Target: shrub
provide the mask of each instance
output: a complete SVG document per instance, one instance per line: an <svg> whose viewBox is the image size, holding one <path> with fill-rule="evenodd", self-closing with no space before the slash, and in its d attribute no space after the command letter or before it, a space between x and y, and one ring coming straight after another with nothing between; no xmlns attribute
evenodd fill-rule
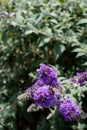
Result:
<svg viewBox="0 0 87 130"><path fill-rule="evenodd" d="M7 129L12 130L18 130L16 129L26 130L28 129L33 130L37 129L38 130L49 129L54 130L58 129L62 130L66 127L68 129L86 129L87 125L86 124L86 119L77 121L79 122L71 123L68 125L58 112L56 112L53 117L48 120L46 119L47 115L51 113L51 116L55 111L49 109L37 111L38 112L27 113L26 109L32 101L22 103L22 102L17 100L18 95L22 94L26 89L34 83L39 77L36 71L42 63L49 65L56 70L64 86L64 91L67 93L69 90L72 97L73 94L78 103L82 101L82 105L85 112L87 111L87 109L85 105L86 101L86 87L77 87L78 85L72 89L69 88L69 78L75 76L77 72L87 71L87 46L86 42L87 36L87 22L86 18L87 12L87 4L86 0L81 1L67 0L28 0L4 0L0 2L0 27L1 25L0 32L0 84L1 110L0 108L1 116L1 120L0 129L5 130ZM39 115L37 119L38 113Z"/></svg>

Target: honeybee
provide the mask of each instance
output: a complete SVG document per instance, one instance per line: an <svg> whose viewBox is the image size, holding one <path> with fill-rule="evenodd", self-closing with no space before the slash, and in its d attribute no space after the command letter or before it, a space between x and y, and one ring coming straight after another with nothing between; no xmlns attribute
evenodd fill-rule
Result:
<svg viewBox="0 0 87 130"><path fill-rule="evenodd" d="M49 89L52 93L53 95L55 92L53 87L49 87Z"/></svg>

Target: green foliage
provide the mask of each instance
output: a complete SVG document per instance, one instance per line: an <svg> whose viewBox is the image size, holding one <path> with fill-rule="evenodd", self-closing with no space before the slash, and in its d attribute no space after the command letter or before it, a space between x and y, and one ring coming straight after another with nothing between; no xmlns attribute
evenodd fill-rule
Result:
<svg viewBox="0 0 87 130"><path fill-rule="evenodd" d="M67 123L62 119L58 113L56 114L59 115L51 120L46 120L46 116L50 113L48 109L47 112L27 113L26 108L22 106L24 104L19 104L17 100L17 96L23 92L24 92L26 88L34 83L38 77L36 70L40 65L42 63L50 64L57 69L59 75L63 82L70 82L66 79L76 74L77 71L87 71L87 1L85 0L82 1L80 0L25 0L4 0L0 2L0 99L1 97L0 104L0 112L2 113L0 119L0 130L19 130L17 129L25 130L42 130L46 129L51 130L64 129L65 127L69 130L73 129L78 130L83 130L87 129L86 120L82 121L82 120L77 123L67 125ZM83 108L87 113L87 108L85 107L86 99L86 95L87 89L80 88L82 90L75 88L70 90L72 94L75 94L79 102L83 101ZM25 103L25 107L30 104ZM39 115L38 120L36 117ZM68 92L68 87L67 90Z"/></svg>

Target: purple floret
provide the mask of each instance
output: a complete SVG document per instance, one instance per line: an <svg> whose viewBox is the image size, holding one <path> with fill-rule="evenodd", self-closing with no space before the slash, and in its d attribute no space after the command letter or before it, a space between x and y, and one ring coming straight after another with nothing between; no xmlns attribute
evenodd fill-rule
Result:
<svg viewBox="0 0 87 130"><path fill-rule="evenodd" d="M25 92L26 95L28 99L32 99L35 92L38 88L43 86L44 84L42 80L40 79L39 80L38 79L34 85L33 83L32 87L29 87Z"/></svg>
<svg viewBox="0 0 87 130"><path fill-rule="evenodd" d="M40 67L40 68L38 72L40 77L45 84L50 86L57 87L61 87L61 83L57 76L57 75L56 71L52 68L44 64Z"/></svg>
<svg viewBox="0 0 87 130"><path fill-rule="evenodd" d="M34 100L36 104L42 106L40 107L48 108L54 106L58 103L60 96L60 95L57 89L46 85L45 86L38 88L34 94Z"/></svg>
<svg viewBox="0 0 87 130"><path fill-rule="evenodd" d="M70 78L70 83L72 84L73 83L77 83L77 82L76 78Z"/></svg>
<svg viewBox="0 0 87 130"><path fill-rule="evenodd" d="M71 85L75 83L81 85L79 86L84 86L87 82L87 72L79 72L75 75L77 76L73 78L70 78L70 81Z"/></svg>
<svg viewBox="0 0 87 130"><path fill-rule="evenodd" d="M77 73L78 83L80 86L84 86L87 81L87 72L79 72L81 73Z"/></svg>
<svg viewBox="0 0 87 130"><path fill-rule="evenodd" d="M81 112L79 108L74 102L72 99L68 98L68 99L63 100L65 101L61 101L59 108L60 112L65 118L66 121L73 121L77 120L80 115Z"/></svg>

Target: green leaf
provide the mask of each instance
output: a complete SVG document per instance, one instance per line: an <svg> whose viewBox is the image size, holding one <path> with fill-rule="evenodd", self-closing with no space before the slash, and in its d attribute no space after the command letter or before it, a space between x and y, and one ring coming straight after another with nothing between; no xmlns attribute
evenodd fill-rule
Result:
<svg viewBox="0 0 87 130"><path fill-rule="evenodd" d="M33 33L35 31L31 30L27 30L26 32L25 30L25 35L28 35Z"/></svg>
<svg viewBox="0 0 87 130"><path fill-rule="evenodd" d="M85 55L85 53L79 52L76 56L76 58L80 57Z"/></svg>
<svg viewBox="0 0 87 130"><path fill-rule="evenodd" d="M38 30L33 24L29 23L27 23L27 25L29 29L30 31L31 29L30 34L31 32L31 31L37 34L38 34Z"/></svg>
<svg viewBox="0 0 87 130"><path fill-rule="evenodd" d="M61 54L65 51L65 49L64 45L61 45L57 43L57 45L56 43L53 49L53 53L54 53L55 60L57 60Z"/></svg>
<svg viewBox="0 0 87 130"><path fill-rule="evenodd" d="M87 66L87 62L86 62L81 65L83 66Z"/></svg>
<svg viewBox="0 0 87 130"><path fill-rule="evenodd" d="M82 49L80 48L75 48L75 50L74 48L72 52L82 52Z"/></svg>
<svg viewBox="0 0 87 130"><path fill-rule="evenodd" d="M21 24L22 23L24 19L22 15L21 16L21 11L18 11L16 14L16 21Z"/></svg>
<svg viewBox="0 0 87 130"><path fill-rule="evenodd" d="M50 37L42 36L38 39L38 47L42 47L47 44L50 40Z"/></svg>
<svg viewBox="0 0 87 130"><path fill-rule="evenodd" d="M86 24L87 23L87 19L82 19L76 24L78 25L82 24Z"/></svg>
<svg viewBox="0 0 87 130"><path fill-rule="evenodd" d="M4 43L7 39L7 30L4 30L2 33L2 37L1 38L3 42L4 40Z"/></svg>
<svg viewBox="0 0 87 130"><path fill-rule="evenodd" d="M59 24L58 23L56 19L51 19L50 21L55 24Z"/></svg>

